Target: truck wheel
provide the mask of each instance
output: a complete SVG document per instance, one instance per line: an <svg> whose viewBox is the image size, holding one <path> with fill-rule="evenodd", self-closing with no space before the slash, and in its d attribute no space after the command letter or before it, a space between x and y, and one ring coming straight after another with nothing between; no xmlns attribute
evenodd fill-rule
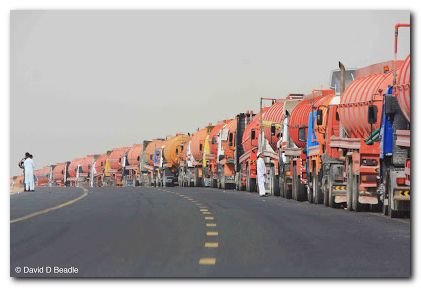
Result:
<svg viewBox="0 0 421 288"><path fill-rule="evenodd" d="M256 179L254 179L250 177L250 173L248 169L247 170L247 174L246 187L246 191L249 192L255 192L256 190Z"/></svg>
<svg viewBox="0 0 421 288"><path fill-rule="evenodd" d="M325 176L323 176L322 185L323 201L324 206L329 207L329 193L327 187L327 177Z"/></svg>
<svg viewBox="0 0 421 288"><path fill-rule="evenodd" d="M217 180L216 179L212 179L212 188L217 188Z"/></svg>
<svg viewBox="0 0 421 288"><path fill-rule="evenodd" d="M284 180L284 188L285 198L288 199L292 199L292 181L291 177L285 177Z"/></svg>
<svg viewBox="0 0 421 288"><path fill-rule="evenodd" d="M275 167L272 166L270 170L271 176L271 189L270 193L275 196L280 196L279 181L279 176L275 175Z"/></svg>
<svg viewBox="0 0 421 288"><path fill-rule="evenodd" d="M315 204L321 204L323 201L320 184L320 175L322 174L316 175L316 174L315 168L313 171L313 184L312 182L313 195L314 199L313 200Z"/></svg>
<svg viewBox="0 0 421 288"><path fill-rule="evenodd" d="M389 204L387 210L388 208L388 213L391 218L396 218L400 217L400 214L398 210L394 210L392 206L393 202L393 193L390 178L390 169L388 175L388 179L387 184L387 188L389 192L388 203Z"/></svg>
<svg viewBox="0 0 421 288"><path fill-rule="evenodd" d="M294 167L293 172L293 198L295 194L295 200L300 201L305 201L307 197L306 196L306 190L305 186L301 183L296 171L296 167Z"/></svg>
<svg viewBox="0 0 421 288"><path fill-rule="evenodd" d="M314 203L314 196L313 198L314 194L313 187L314 183L313 178L315 177L311 176L309 178L311 179L311 183L308 183L307 188L307 199L309 203Z"/></svg>
<svg viewBox="0 0 421 288"><path fill-rule="evenodd" d="M297 200L297 177L296 168L294 165L293 169L292 178L292 195L291 195L293 200Z"/></svg>
<svg viewBox="0 0 421 288"><path fill-rule="evenodd" d="M353 175L351 172L352 176L352 198L352 207L355 212L360 212L362 209L361 205L358 200L359 196L359 187L358 183L359 178L358 175Z"/></svg>
<svg viewBox="0 0 421 288"><path fill-rule="evenodd" d="M201 183L201 179L198 176L199 172L198 174L199 169L196 167L194 170L193 185L195 187L199 187Z"/></svg>
<svg viewBox="0 0 421 288"><path fill-rule="evenodd" d="M221 179L220 185L221 189L225 190L226 189L225 176L222 176Z"/></svg>
<svg viewBox="0 0 421 288"><path fill-rule="evenodd" d="M211 174L211 188L217 188L217 181L214 177L213 171Z"/></svg>
<svg viewBox="0 0 421 288"><path fill-rule="evenodd" d="M327 186L326 188L328 196L329 207L332 208L338 208L341 206L337 203L335 203L335 198L332 191L333 189L333 176L331 172L328 172L327 179Z"/></svg>
<svg viewBox="0 0 421 288"><path fill-rule="evenodd" d="M247 169L246 176L246 187L245 187L247 192L250 192L251 191L251 187L249 186L251 186L249 174L248 167L245 169Z"/></svg>
<svg viewBox="0 0 421 288"><path fill-rule="evenodd" d="M352 208L353 200L353 193L352 176L352 168L348 166L349 171L347 171L348 176L347 179L347 186L346 184L347 190L347 210L349 211L353 211L353 206Z"/></svg>
<svg viewBox="0 0 421 288"><path fill-rule="evenodd" d="M284 173L280 173L279 178L279 193L280 197L284 198L286 197L285 190L285 178Z"/></svg>
<svg viewBox="0 0 421 288"><path fill-rule="evenodd" d="M162 184L163 187L167 187L167 180L166 182L167 179L165 170L164 170L162 178L162 182L163 186Z"/></svg>
<svg viewBox="0 0 421 288"><path fill-rule="evenodd" d="M385 173L384 178L385 176L384 190L383 203L382 207L382 211L385 216L388 216L389 214L389 210L391 206L391 195L390 190L391 192L390 181L390 173L388 169ZM387 206L386 204L387 201ZM387 196L387 200L386 198Z"/></svg>

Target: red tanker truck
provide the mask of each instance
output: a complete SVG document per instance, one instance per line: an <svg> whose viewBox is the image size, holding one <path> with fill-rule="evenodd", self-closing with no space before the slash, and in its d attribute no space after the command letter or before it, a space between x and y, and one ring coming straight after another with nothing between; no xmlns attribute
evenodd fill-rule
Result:
<svg viewBox="0 0 421 288"><path fill-rule="evenodd" d="M257 188L256 177L256 166L258 147L259 143L258 136L258 131L260 123L260 115L265 113L270 107L264 107L259 114L255 115L250 121L245 128L242 137L241 145L243 150L239 159L239 168L236 176L238 183L237 188L240 190L245 190L249 192L255 192Z"/></svg>
<svg viewBox="0 0 421 288"><path fill-rule="evenodd" d="M69 162L63 162L65 163L61 163L54 165L53 164L52 173L52 185L55 186L63 187L67 185L67 172L69 164Z"/></svg>
<svg viewBox="0 0 421 288"><path fill-rule="evenodd" d="M168 186L173 186L178 183L178 176L181 157L186 145L189 140L189 136L181 133L172 137L168 137L162 144L161 148L159 150L159 160L160 160L158 168L157 173L159 184L161 186L167 187Z"/></svg>
<svg viewBox="0 0 421 288"><path fill-rule="evenodd" d="M330 105L327 111L317 110L317 118L326 119L326 131L331 131L325 136L326 142L326 160L323 164L325 179L322 184L322 189L329 198L330 207L339 207L341 203L346 203L348 210L360 211L364 205L376 208L379 203L378 178L380 167L380 144L375 140L379 133L381 112L383 103L383 98L389 86L393 85L393 73L390 69L392 62L385 62L366 67L355 71L355 80L345 89L341 89L340 103L336 105ZM342 65L342 78L345 78L345 70ZM323 124L322 120L316 124ZM322 114L327 113L327 118Z"/></svg>
<svg viewBox="0 0 421 288"><path fill-rule="evenodd" d="M206 138L204 143L203 160L203 185L207 187L211 187L216 188L217 186L218 178L217 161L218 143L219 139L218 138L221 130L224 125L230 121L225 119L224 121L218 122L212 129L209 134Z"/></svg>
<svg viewBox="0 0 421 288"><path fill-rule="evenodd" d="M154 139L144 145L144 150L142 154L142 158L141 171L144 176L141 181L142 181L141 185L148 186L159 186L158 175L158 171L160 159L160 151L165 140L163 139Z"/></svg>
<svg viewBox="0 0 421 288"><path fill-rule="evenodd" d="M313 90L309 96L307 104L303 105L301 113L307 115L307 123L305 127L305 146L302 152L306 155L301 155L301 158L305 161L301 164L304 168L302 174L306 180L304 182L302 178L301 183L306 184L307 200L311 203L319 204L324 202L324 196L322 192L321 186L323 174L321 169L322 159L324 154L323 150L324 146L324 140L321 127L315 125L316 110L328 106L336 96L334 89L326 89L324 90ZM304 121L305 116L300 120Z"/></svg>
<svg viewBox="0 0 421 288"><path fill-rule="evenodd" d="M140 185L140 176L141 178L140 168L141 154L143 150L143 145L141 144L134 144L127 152L127 154L124 163L125 161L123 181L124 186L130 186L135 187Z"/></svg>
<svg viewBox="0 0 421 288"><path fill-rule="evenodd" d="M107 151L109 152L99 155L96 159L94 164L95 170L92 172L94 172L92 176L92 181L91 183L93 187L101 187L107 184L110 176L109 172L110 166L108 162L108 156L111 151Z"/></svg>
<svg viewBox="0 0 421 288"><path fill-rule="evenodd" d="M66 180L67 184L72 187L79 187L84 184L89 184L89 177L92 165L94 164L94 156L92 155L88 155L88 156L81 158L75 159L69 163L69 165L67 169L67 175L68 173Z"/></svg>
<svg viewBox="0 0 421 288"><path fill-rule="evenodd" d="M187 135L187 139L183 149L180 153L180 161L178 169L179 169L178 174L178 185L181 187L187 187L189 184L189 179L187 176L188 171L187 160L187 151L190 149L188 148L191 138L191 136L189 132Z"/></svg>
<svg viewBox="0 0 421 288"><path fill-rule="evenodd" d="M109 164L109 171L108 169L109 177L109 183L107 183L111 186L122 186L123 184L124 167L125 163L125 157L130 148L131 147L119 147L111 150L109 154L107 159Z"/></svg>
<svg viewBox="0 0 421 288"><path fill-rule="evenodd" d="M52 180L52 168L49 166L42 168L34 171L35 179L35 186L40 187L44 187L49 186Z"/></svg>
<svg viewBox="0 0 421 288"><path fill-rule="evenodd" d="M265 190L272 195L280 196L280 190L279 181L280 171L279 150L281 146L283 137L283 122L286 118L286 111L292 111L295 106L302 100L302 94L291 94L282 99L261 98L260 104L261 110L265 101L271 101L272 104L265 113L260 113L259 124L263 129L257 129L259 134L258 151L262 153L266 168Z"/></svg>
<svg viewBox="0 0 421 288"><path fill-rule="evenodd" d="M216 186L221 189L235 188L239 190L240 181L236 177L240 172L239 158L243 154L242 139L246 126L249 124L254 115L252 111L248 111L245 113L240 113L233 119L224 124L220 130L217 139L217 147L216 158L217 173Z"/></svg>
<svg viewBox="0 0 421 288"><path fill-rule="evenodd" d="M410 107L411 101L410 97L411 89L410 91L411 73L410 69L411 63L411 58L409 54L402 65L401 69L395 69L396 73L394 74L393 85L384 96L384 100L382 118L382 124L380 134L380 141L381 151L380 156L381 162L380 185L383 191L382 201L384 214L394 217L409 215L410 211L410 157L411 153L410 142L410 122L411 118ZM398 36L399 29L404 27L409 28L410 24L396 24L395 29L395 63L397 63L396 58L398 46Z"/></svg>
<svg viewBox="0 0 421 288"><path fill-rule="evenodd" d="M180 162L179 171L181 175L182 186L198 187L203 186L203 159L205 144L206 139L211 132L214 126L210 124L209 125L195 132L190 138L188 142L186 154L184 159Z"/></svg>

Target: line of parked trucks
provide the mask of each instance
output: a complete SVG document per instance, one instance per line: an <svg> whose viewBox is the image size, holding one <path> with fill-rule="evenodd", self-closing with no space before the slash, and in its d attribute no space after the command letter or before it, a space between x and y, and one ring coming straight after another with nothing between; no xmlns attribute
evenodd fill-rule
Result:
<svg viewBox="0 0 421 288"><path fill-rule="evenodd" d="M133 146L116 148L99 155L92 155L39 169L35 173L38 186L73 186L88 185L92 187L111 186L169 186L196 187L200 186L256 192L256 161L258 152L263 153L266 166L266 188L272 195L324 205L334 208L346 207L348 211L375 210L382 209L384 214L394 217L409 214L410 207L410 55L404 60L396 60L399 29L410 25L398 23L395 27L395 56L393 60L358 69L347 69L339 62L339 69L332 71L330 89L315 89L308 94L292 93L281 99L261 98L259 112L246 111L226 120L211 124L191 134L177 134L171 137L153 139ZM21 175L13 180L23 182Z"/></svg>

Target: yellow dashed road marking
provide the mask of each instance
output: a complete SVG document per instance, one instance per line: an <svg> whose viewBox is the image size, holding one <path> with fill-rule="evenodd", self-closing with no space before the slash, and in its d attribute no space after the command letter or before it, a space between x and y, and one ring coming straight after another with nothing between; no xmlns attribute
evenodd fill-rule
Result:
<svg viewBox="0 0 421 288"><path fill-rule="evenodd" d="M214 217L213 217L207 216L209 217L205 217L205 220L214 220Z"/></svg>
<svg viewBox="0 0 421 288"><path fill-rule="evenodd" d="M210 215L212 213L208 211L204 211L206 212L202 212L202 214L206 215Z"/></svg>
<svg viewBox="0 0 421 288"><path fill-rule="evenodd" d="M201 212L205 212L209 210L207 209L200 209Z"/></svg>
<svg viewBox="0 0 421 288"><path fill-rule="evenodd" d="M37 216L42 215L61 208L65 207L74 203L84 198L88 195L88 191L87 189L83 189L84 191L84 193L80 196L74 199L63 203L56 206L52 207L42 210L36 212L17 218L10 220L10 222L11 224L29 219Z"/></svg>
<svg viewBox="0 0 421 288"><path fill-rule="evenodd" d="M217 248L219 247L219 243L217 242L205 242L205 247L208 248Z"/></svg>
<svg viewBox="0 0 421 288"><path fill-rule="evenodd" d="M216 263L216 259L214 258L202 258L199 260L199 264L202 265L215 265Z"/></svg>
<svg viewBox="0 0 421 288"><path fill-rule="evenodd" d="M206 226L209 227L216 227L216 223L206 223Z"/></svg>
<svg viewBox="0 0 421 288"><path fill-rule="evenodd" d="M210 236L218 236L218 232L216 231L209 231L205 233L207 234L205 235Z"/></svg>

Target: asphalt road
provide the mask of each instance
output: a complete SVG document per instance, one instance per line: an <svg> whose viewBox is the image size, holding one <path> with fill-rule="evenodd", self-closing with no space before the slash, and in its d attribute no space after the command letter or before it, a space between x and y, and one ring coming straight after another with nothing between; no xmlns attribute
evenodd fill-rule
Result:
<svg viewBox="0 0 421 288"><path fill-rule="evenodd" d="M411 271L410 219L396 220L372 213L355 213L274 197L260 198L255 194L236 191L227 191L205 188L138 188L102 188L90 189L87 196L69 205L11 224L11 277L18 277L410 277ZM57 188L11 196L11 220L64 203L83 194L82 189ZM47 273L48 266L52 271Z"/></svg>

